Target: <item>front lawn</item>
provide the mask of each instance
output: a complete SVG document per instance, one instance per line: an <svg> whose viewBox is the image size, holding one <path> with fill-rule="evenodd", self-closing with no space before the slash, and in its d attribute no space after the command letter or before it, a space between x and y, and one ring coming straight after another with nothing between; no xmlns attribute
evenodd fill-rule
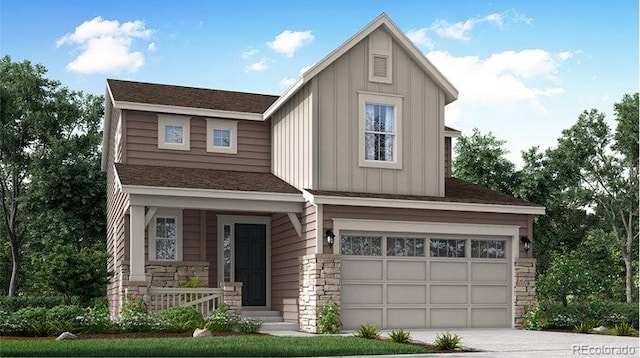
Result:
<svg viewBox="0 0 640 358"><path fill-rule="evenodd" d="M357 355L406 354L421 354L430 352L423 348L408 344L401 344L377 340L370 340L352 337L328 336L299 337L251 336L220 336L209 338L158 338L109 340L105 339L84 339L64 341L46 340L2 340L1 356L64 356L68 357L87 356L128 356L132 357L153 356L283 356L334 356Z"/></svg>

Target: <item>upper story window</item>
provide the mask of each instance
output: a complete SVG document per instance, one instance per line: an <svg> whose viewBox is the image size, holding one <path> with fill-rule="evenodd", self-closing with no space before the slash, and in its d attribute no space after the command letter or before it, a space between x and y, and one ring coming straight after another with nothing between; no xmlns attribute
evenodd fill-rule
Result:
<svg viewBox="0 0 640 358"><path fill-rule="evenodd" d="M185 150L190 150L190 117L183 116L159 114L158 117L158 148L162 149Z"/></svg>
<svg viewBox="0 0 640 358"><path fill-rule="evenodd" d="M360 135L359 166L364 167L374 167L394 169L401 169L402 165L401 161L402 145L401 131L402 123L402 97L395 95L379 94L359 92L359 123Z"/></svg>
<svg viewBox="0 0 640 358"><path fill-rule="evenodd" d="M237 121L217 119L207 119L207 152L215 152L235 154L237 153Z"/></svg>

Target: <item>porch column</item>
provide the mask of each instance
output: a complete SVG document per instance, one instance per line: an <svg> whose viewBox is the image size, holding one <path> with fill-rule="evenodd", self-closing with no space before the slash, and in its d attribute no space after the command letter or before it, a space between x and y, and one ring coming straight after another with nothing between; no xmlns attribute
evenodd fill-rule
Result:
<svg viewBox="0 0 640 358"><path fill-rule="evenodd" d="M133 205L130 208L130 270L129 281L138 282L146 282L145 267L145 245L144 241L145 237L145 206Z"/></svg>

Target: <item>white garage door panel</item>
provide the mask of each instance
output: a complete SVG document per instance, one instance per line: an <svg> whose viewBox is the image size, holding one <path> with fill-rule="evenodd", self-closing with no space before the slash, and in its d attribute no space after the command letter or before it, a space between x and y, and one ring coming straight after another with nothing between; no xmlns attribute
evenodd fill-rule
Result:
<svg viewBox="0 0 640 358"><path fill-rule="evenodd" d="M389 260L387 263L387 279L390 280L422 281L426 280L426 261L393 261Z"/></svg>
<svg viewBox="0 0 640 358"><path fill-rule="evenodd" d="M477 262L473 262L471 269L471 279L474 281L504 281L508 279L507 275L508 269L508 265L505 263L495 263Z"/></svg>
<svg viewBox="0 0 640 358"><path fill-rule="evenodd" d="M500 327L504 327L508 325L508 310L505 308L471 308L471 327L485 328Z"/></svg>
<svg viewBox="0 0 640 358"><path fill-rule="evenodd" d="M411 329L420 328L443 329L479 327L512 327L511 241L502 237L476 237L460 235L450 235L439 240L452 240L465 241L464 257L430 257L428 234L412 235L420 237L424 235L424 256L407 256L415 253L407 243L405 256L387 256L387 238L392 237L394 246L403 235L375 232L367 235L382 238L380 248L381 256L341 256L341 320L345 329L356 329L363 324L372 324L384 329ZM472 240L505 240L504 248L505 258L471 257L485 255L488 251L472 251ZM400 255L404 251L388 251ZM414 237L408 237L409 244Z"/></svg>
<svg viewBox="0 0 640 358"><path fill-rule="evenodd" d="M383 327L382 320L383 312L382 308L362 309L355 309L343 308L341 311L341 319L343 323L343 328L348 329L356 329L362 324L366 323L375 325L378 327Z"/></svg>
<svg viewBox="0 0 640 358"><path fill-rule="evenodd" d="M342 262L341 276L343 280L382 280L383 276L383 269L382 262L379 258L374 260L346 260Z"/></svg>
<svg viewBox="0 0 640 358"><path fill-rule="evenodd" d="M430 299L432 304L467 304L467 286L443 285L431 285L430 290Z"/></svg>
<svg viewBox="0 0 640 358"><path fill-rule="evenodd" d="M387 304L427 304L426 295L426 285L402 285L389 284L387 287Z"/></svg>
<svg viewBox="0 0 640 358"><path fill-rule="evenodd" d="M465 308L456 309L450 308L432 308L430 311L430 328L463 328L467 327L467 309Z"/></svg>
<svg viewBox="0 0 640 358"><path fill-rule="evenodd" d="M387 327L423 328L426 327L426 308L407 309L403 309L387 308Z"/></svg>
<svg viewBox="0 0 640 358"><path fill-rule="evenodd" d="M342 291L342 295L341 299L343 304L357 303L358 304L383 304L383 294L382 285L373 285L355 284L350 285L344 285Z"/></svg>
<svg viewBox="0 0 640 358"><path fill-rule="evenodd" d="M430 281L463 281L467 280L467 262L448 262L432 261L430 264Z"/></svg>
<svg viewBox="0 0 640 358"><path fill-rule="evenodd" d="M486 285L481 286L477 285L473 285L471 288L471 303L476 304L508 304L508 292L506 286Z"/></svg>

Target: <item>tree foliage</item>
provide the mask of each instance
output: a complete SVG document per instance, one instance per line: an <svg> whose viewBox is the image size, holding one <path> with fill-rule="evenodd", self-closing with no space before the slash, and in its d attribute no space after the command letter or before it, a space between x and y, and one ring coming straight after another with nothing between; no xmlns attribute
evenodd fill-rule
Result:
<svg viewBox="0 0 640 358"><path fill-rule="evenodd" d="M72 291L58 287L59 281L76 275L84 277L78 270L93 277L82 282L104 282L105 273L96 271L95 265L105 265L104 259L96 256L96 252L103 252L105 243L105 178L100 169L101 120L103 113L102 97L69 90L59 82L46 77L46 70L43 66L26 61L14 62L8 55L0 60L0 165L0 205L2 220L0 231L5 239L1 248L8 246L11 256L11 275L1 280L10 296L16 295L20 287L40 293L54 292L67 293ZM62 264L69 259L80 259L88 255L93 259L91 266L88 260L73 270ZM55 270L55 275L46 276L47 270ZM51 266L60 263L60 268ZM44 258L52 261L42 262Z"/></svg>
<svg viewBox="0 0 640 358"><path fill-rule="evenodd" d="M534 251L538 260L537 273L544 279L548 270L575 268L568 255L577 255L590 267L607 267L589 270L596 294L602 297L620 299L620 287L624 288L623 298L629 303L637 297L638 286L634 282L634 272L637 273L638 225L638 93L625 95L614 107L616 130L611 129L605 120L605 115L596 109L588 110L580 114L575 124L562 132L556 147L542 151L536 146L522 153L524 167L517 171L504 157L503 142L490 135L484 135L475 130L471 136L460 138L456 146L458 153L454 166L454 176L540 204L546 208L546 214L534 220Z"/></svg>

